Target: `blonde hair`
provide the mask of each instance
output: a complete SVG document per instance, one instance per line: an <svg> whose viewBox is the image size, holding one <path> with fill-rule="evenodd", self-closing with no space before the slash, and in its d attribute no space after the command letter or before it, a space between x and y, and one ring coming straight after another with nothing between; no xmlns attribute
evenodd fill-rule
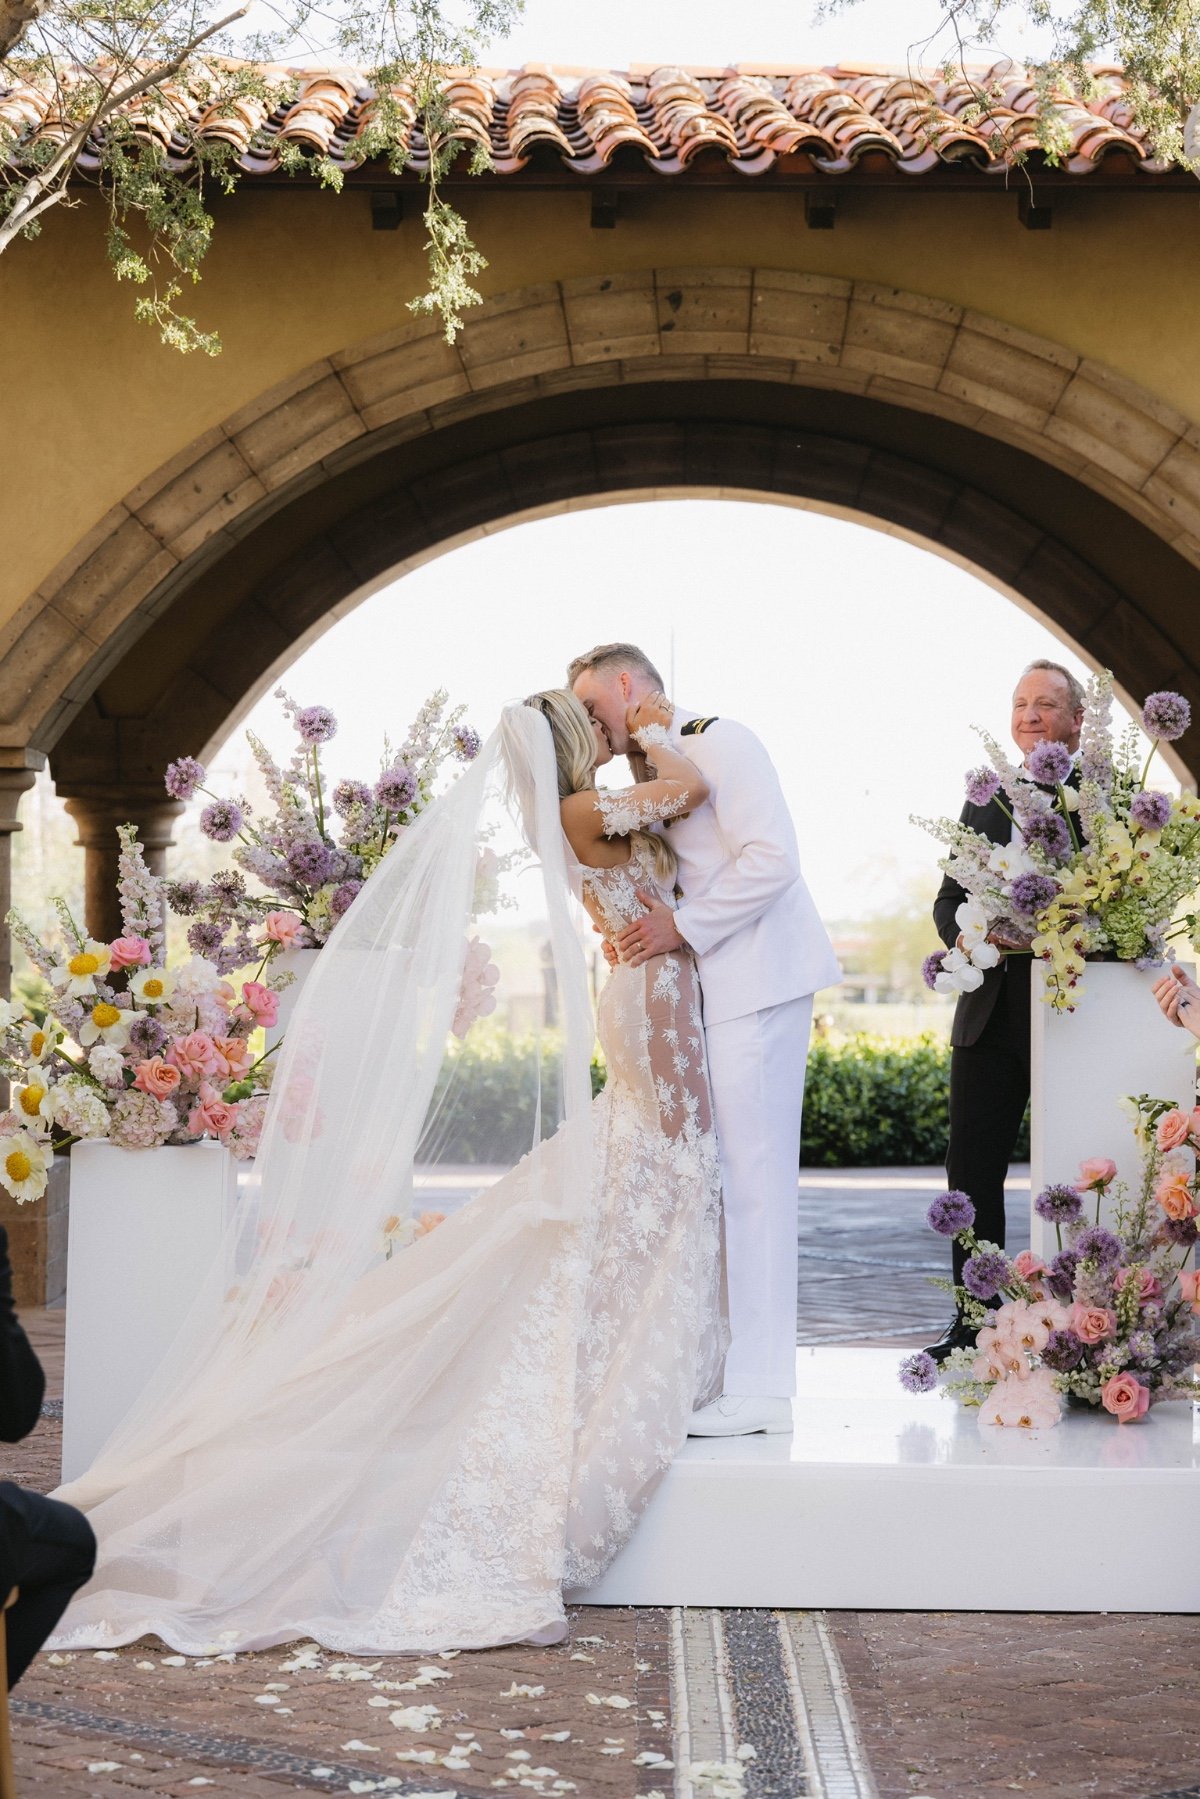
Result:
<svg viewBox="0 0 1200 1799"><path fill-rule="evenodd" d="M596 741L591 718L580 701L568 689L553 689L527 697L525 705L541 712L551 728L556 764L559 801L575 793L595 789ZM673 881L677 866L674 851L661 835L643 830L632 830L627 835L632 847L641 842L651 851L656 874L664 882Z"/></svg>
<svg viewBox="0 0 1200 1799"><path fill-rule="evenodd" d="M573 688L575 680L585 671L601 673L616 671L634 672L651 681L660 691L664 685L662 678L652 661L638 646L627 642L617 642L598 646L574 659L568 664L567 677L568 686Z"/></svg>

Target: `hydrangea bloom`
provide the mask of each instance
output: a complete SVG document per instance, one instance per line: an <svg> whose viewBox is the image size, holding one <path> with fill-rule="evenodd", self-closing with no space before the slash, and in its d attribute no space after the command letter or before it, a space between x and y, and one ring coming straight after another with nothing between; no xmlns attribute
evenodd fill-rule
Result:
<svg viewBox="0 0 1200 1799"><path fill-rule="evenodd" d="M179 1123L175 1109L170 1103L135 1089L130 1089L115 1102L111 1112L110 1140L125 1149L138 1149L155 1147L165 1143Z"/></svg>
<svg viewBox="0 0 1200 1799"><path fill-rule="evenodd" d="M190 757L183 757L169 764L164 777L166 789L170 796L179 800L189 800L206 779L206 770L200 762Z"/></svg>
<svg viewBox="0 0 1200 1799"><path fill-rule="evenodd" d="M976 1218L975 1208L969 1197L961 1190L951 1190L933 1201L927 1212L927 1223L938 1234L950 1237L970 1228Z"/></svg>
<svg viewBox="0 0 1200 1799"><path fill-rule="evenodd" d="M1191 708L1189 702L1181 695L1173 691L1165 690L1148 695L1143 708L1142 723L1147 736L1158 741L1175 741L1188 730L1191 720Z"/></svg>

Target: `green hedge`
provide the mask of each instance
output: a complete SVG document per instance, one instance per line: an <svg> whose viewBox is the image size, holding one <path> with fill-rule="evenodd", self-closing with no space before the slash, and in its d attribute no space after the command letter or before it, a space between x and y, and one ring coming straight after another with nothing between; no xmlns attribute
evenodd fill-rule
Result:
<svg viewBox="0 0 1200 1799"><path fill-rule="evenodd" d="M858 1034L838 1040L815 1040L809 1053L800 1164L813 1167L930 1165L942 1163L947 1145L949 1045L932 1035L899 1040ZM471 1164L514 1161L528 1149L539 1052L538 1038L476 1027L464 1044L455 1047L444 1070L427 1141L444 1160ZM549 1033L541 1039L544 1090L552 1090L561 1053L559 1039ZM606 1075L599 1057L592 1064L592 1092L600 1092ZM1028 1122L1016 1149L1017 1160L1028 1157ZM542 1134L548 1134L556 1121L546 1117Z"/></svg>

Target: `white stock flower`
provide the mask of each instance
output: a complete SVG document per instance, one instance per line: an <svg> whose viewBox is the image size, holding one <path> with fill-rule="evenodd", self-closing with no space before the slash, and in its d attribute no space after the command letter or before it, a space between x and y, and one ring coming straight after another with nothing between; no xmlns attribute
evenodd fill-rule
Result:
<svg viewBox="0 0 1200 1799"><path fill-rule="evenodd" d="M37 1200L47 1187L47 1172L50 1154L48 1146L42 1143L28 1131L21 1130L0 1140L0 1185L19 1203Z"/></svg>

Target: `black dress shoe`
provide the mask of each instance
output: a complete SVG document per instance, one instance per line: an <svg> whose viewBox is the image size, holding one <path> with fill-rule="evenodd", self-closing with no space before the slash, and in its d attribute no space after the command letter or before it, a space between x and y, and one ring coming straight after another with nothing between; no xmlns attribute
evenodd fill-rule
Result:
<svg viewBox="0 0 1200 1799"><path fill-rule="evenodd" d="M924 1351L937 1363L943 1363L954 1350L961 1348L974 1348L976 1338L976 1328L967 1323L961 1316L956 1314L939 1340Z"/></svg>

